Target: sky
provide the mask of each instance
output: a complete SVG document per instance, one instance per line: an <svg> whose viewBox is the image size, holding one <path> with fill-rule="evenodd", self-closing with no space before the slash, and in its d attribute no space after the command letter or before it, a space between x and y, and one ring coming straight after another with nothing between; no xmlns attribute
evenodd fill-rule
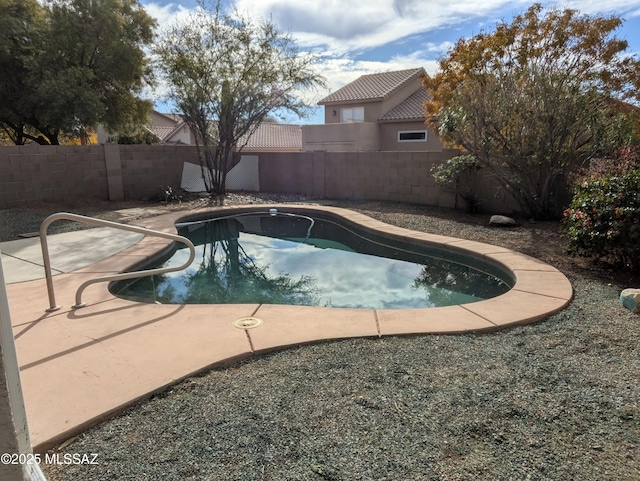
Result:
<svg viewBox="0 0 640 481"><path fill-rule="evenodd" d="M319 58L317 69L327 80L327 89L305 93L305 101L313 105L330 93L365 74L422 67L431 75L437 71L438 61L461 37L468 38L482 32L491 32L499 21L510 22L513 17L525 12L534 1L476 0L452 0L448 2L427 0L224 0L225 6L234 7L256 19L271 19L282 31L291 35L300 50L312 52ZM640 0L610 0L606 2L591 0L576 0L562 3L539 1L546 8L571 8L588 15L615 15L625 20L617 35L629 43L628 53L640 55ZM196 6L196 0L184 0L178 3L167 0L140 0L143 6L158 22L158 31ZM306 120L293 117L285 119L288 123L309 124L323 123L323 107L317 106ZM171 106L160 99L160 94L156 92L156 109L165 112L171 111Z"/></svg>

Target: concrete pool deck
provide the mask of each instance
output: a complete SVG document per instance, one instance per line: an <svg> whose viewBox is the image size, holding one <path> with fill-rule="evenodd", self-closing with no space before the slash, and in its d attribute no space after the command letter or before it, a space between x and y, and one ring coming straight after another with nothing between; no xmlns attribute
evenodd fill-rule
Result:
<svg viewBox="0 0 640 481"><path fill-rule="evenodd" d="M191 375L282 347L333 339L413 334L482 332L538 321L565 307L572 300L573 290L567 278L555 268L538 260L508 249L466 240L426 234L388 225L358 213L334 207L281 205L250 206L176 212L136 221L135 225L175 234L174 222L206 212L264 210L274 207L287 212L318 210L343 217L368 229L382 231L391 236L468 252L501 265L510 270L516 281L513 289L499 297L467 305L425 309L389 310L369 310L250 304L234 305L170 305L144 304L116 298L109 292L105 283L89 286L82 297L87 307L72 310L76 289L83 281L108 273L118 273L168 248L171 242L163 239L97 234L98 229L50 236L50 246L55 246L58 236L68 236L68 248L51 249L52 266L62 272L54 277L55 294L60 310L48 313L47 289L42 268L20 274L20 268L30 269L41 260L32 252L27 255L20 244L3 243L0 249L13 248L3 259L10 308L32 443L36 452L42 452L135 403ZM234 321L246 317L258 317L264 322L253 330L234 327ZM100 237L113 244L108 251L102 251Z"/></svg>

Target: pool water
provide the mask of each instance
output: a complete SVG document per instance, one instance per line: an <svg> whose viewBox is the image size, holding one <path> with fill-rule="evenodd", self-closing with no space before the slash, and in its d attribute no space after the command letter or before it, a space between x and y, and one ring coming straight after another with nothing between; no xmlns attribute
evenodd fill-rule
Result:
<svg viewBox="0 0 640 481"><path fill-rule="evenodd" d="M185 270L111 285L111 291L120 297L138 301L177 304L283 304L376 309L405 309L455 305L474 302L501 295L510 289L513 280L492 265L444 251L390 239L329 219L282 213L274 214L262 213L188 223L179 229L179 233L191 239L196 247L196 260ZM188 260L188 249L178 247L170 258L143 269L179 265Z"/></svg>

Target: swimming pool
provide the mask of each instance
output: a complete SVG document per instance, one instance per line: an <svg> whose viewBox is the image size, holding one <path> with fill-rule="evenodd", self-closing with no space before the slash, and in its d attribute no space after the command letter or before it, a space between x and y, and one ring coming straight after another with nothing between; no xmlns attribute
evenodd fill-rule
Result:
<svg viewBox="0 0 640 481"><path fill-rule="evenodd" d="M32 443L40 453L129 405L165 389L177 381L214 367L228 366L251 356L291 346L338 339L405 335L481 333L539 321L564 308L572 301L573 291L570 281L554 267L540 260L501 246L417 231L384 223L359 212L328 205L265 204L245 206L206 207L189 211L179 210L136 220L136 226L167 233L176 233L175 225L183 222L273 208L313 216L320 213L371 233L414 245L435 247L450 255L461 253L497 266L516 281L504 295L482 301L445 307L412 309L354 309L265 304L170 305L138 302L113 296L105 283L92 284L85 292L86 307L78 310L70 307L79 284L96 276L132 271L172 250L171 240L147 236L138 243L85 268L55 277L56 291L63 309L43 316L47 290L43 279L9 285L9 299L16 302L14 327L28 387L32 385L30 424ZM247 326L249 318L262 320Z"/></svg>
<svg viewBox="0 0 640 481"><path fill-rule="evenodd" d="M238 304L249 303L298 305L366 309L401 309L439 307L472 303L502 295L514 285L514 279L508 271L491 262L458 252L388 235L322 212L291 212L273 209L191 219L178 223L179 233L190 239L196 247L196 261L184 271L119 283L111 287L111 292L125 299L166 304ZM186 250L176 247L170 253L139 268L166 267L183 264L187 255Z"/></svg>

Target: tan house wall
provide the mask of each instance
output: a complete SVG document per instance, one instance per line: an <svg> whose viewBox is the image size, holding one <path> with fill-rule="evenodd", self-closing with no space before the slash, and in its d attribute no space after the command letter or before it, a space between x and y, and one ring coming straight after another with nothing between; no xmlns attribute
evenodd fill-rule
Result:
<svg viewBox="0 0 640 481"><path fill-rule="evenodd" d="M324 124L340 123L340 113L338 108L334 108L333 106L329 106L325 105L324 108Z"/></svg>
<svg viewBox="0 0 640 481"><path fill-rule="evenodd" d="M320 125L306 125L302 126L302 151L376 151L380 149L379 144L378 123L363 122L363 123L330 124Z"/></svg>
<svg viewBox="0 0 640 481"><path fill-rule="evenodd" d="M354 102L348 102L337 104L324 105L325 113L325 124L341 124L341 109L343 108L364 107L364 122L376 122L383 115L383 101L372 101L368 102L364 101L356 101ZM333 113L335 110L335 116Z"/></svg>
<svg viewBox="0 0 640 481"><path fill-rule="evenodd" d="M365 122L377 122L379 118L383 115L384 112L383 107L383 103L379 101L375 102L371 102L362 104L364 107L364 118Z"/></svg>
<svg viewBox="0 0 640 481"><path fill-rule="evenodd" d="M360 152L373 151L443 151L443 146L436 134L428 129L424 122L416 121L417 122L363 123L333 124L317 125L302 125L302 151ZM397 142L398 132L407 130L427 130L427 142Z"/></svg>
<svg viewBox="0 0 640 481"><path fill-rule="evenodd" d="M150 124L153 125L163 127L175 127L176 123L174 119L167 117L167 116L155 111L152 111L149 116L150 120Z"/></svg>
<svg viewBox="0 0 640 481"><path fill-rule="evenodd" d="M184 124L176 131L169 137L165 139L165 143L180 143L188 145L195 145L195 137L188 126Z"/></svg>
<svg viewBox="0 0 640 481"><path fill-rule="evenodd" d="M424 122L420 121L414 122L392 122L379 124L380 149L384 151L443 151L443 146L438 136L431 130L427 126ZM413 131L415 130L427 130L427 138L426 142L398 142L398 131Z"/></svg>

